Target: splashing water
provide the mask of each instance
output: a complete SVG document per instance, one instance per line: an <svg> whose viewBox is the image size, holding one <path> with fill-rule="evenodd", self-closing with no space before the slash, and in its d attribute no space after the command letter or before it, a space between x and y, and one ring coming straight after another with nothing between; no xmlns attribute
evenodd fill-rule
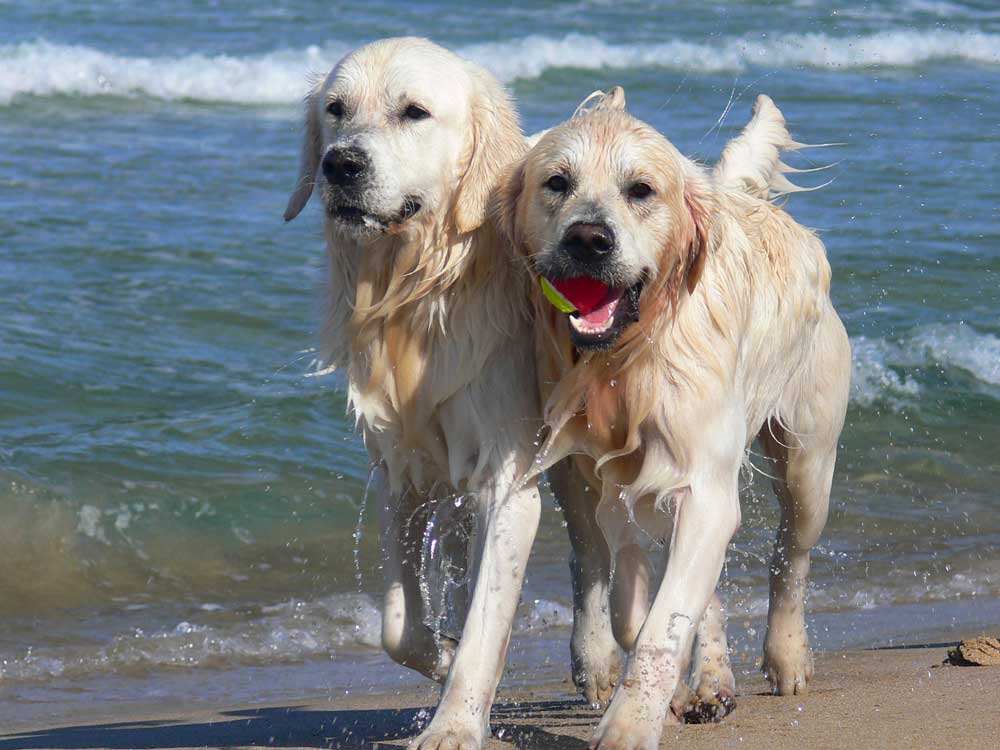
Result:
<svg viewBox="0 0 1000 750"><path fill-rule="evenodd" d="M379 466L373 465L370 470L369 474L358 510L357 520L353 534L354 546L353 550L355 579L358 593L363 594L363 575L361 567L361 551L360 544L363 531L363 526L368 500L370 490Z"/></svg>
<svg viewBox="0 0 1000 750"><path fill-rule="evenodd" d="M468 605L473 566L469 564L474 558L479 529L473 498L467 495L459 495L441 500L432 510L424 531L421 555L420 585L424 614L424 624L437 635L457 640L460 636Z"/></svg>

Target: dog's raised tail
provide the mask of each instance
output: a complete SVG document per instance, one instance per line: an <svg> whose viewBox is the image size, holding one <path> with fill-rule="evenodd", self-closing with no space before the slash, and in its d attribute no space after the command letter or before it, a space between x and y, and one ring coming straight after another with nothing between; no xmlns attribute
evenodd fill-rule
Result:
<svg viewBox="0 0 1000 750"><path fill-rule="evenodd" d="M768 96L761 94L756 98L751 119L738 136L727 143L720 159L714 169L715 180L722 186L743 191L765 200L773 200L792 193L812 191L827 186L829 182L813 187L804 187L793 184L785 175L789 173L811 172L826 169L830 165L807 169L798 169L781 162L781 154L806 149L840 144L805 144L794 141L788 131L783 114Z"/></svg>

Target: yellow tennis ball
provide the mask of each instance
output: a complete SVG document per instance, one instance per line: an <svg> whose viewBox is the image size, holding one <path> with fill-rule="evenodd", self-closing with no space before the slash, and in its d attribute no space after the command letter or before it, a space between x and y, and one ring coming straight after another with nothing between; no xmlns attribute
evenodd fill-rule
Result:
<svg viewBox="0 0 1000 750"><path fill-rule="evenodd" d="M560 311L567 314L574 312L578 309L565 297L544 277L540 277L540 283L543 293L550 303Z"/></svg>

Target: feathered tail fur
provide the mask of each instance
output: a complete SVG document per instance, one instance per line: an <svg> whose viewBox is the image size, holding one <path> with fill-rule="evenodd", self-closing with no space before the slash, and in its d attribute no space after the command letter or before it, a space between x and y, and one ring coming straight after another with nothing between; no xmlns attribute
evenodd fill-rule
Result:
<svg viewBox="0 0 1000 750"><path fill-rule="evenodd" d="M720 186L743 191L764 200L773 200L797 192L813 191L825 186L830 182L813 187L804 187L793 184L785 175L789 173L802 173L823 170L826 166L809 169L800 169L789 166L781 161L782 154L806 149L840 144L805 144L794 141L788 131L783 114L769 97L763 94L758 96L753 108L752 118L739 135L727 143L720 159L714 169L715 180Z"/></svg>

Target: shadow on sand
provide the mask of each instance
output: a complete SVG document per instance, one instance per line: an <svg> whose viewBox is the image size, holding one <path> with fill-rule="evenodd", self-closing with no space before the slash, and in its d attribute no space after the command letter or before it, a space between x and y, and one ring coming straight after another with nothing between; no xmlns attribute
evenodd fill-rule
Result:
<svg viewBox="0 0 1000 750"><path fill-rule="evenodd" d="M367 750L405 747L405 740L415 735L432 713L427 709L327 710L291 706L224 711L208 720L191 723L182 719L121 722L57 728L18 734L0 734L0 750L63 749L158 749L192 747L213 747L338 748L344 750ZM534 750L582 750L587 744L576 737L551 733L537 725L557 723L569 727L590 727L594 719L580 703L568 701L541 701L536 702L496 706L490 720L494 734L517 747Z"/></svg>

